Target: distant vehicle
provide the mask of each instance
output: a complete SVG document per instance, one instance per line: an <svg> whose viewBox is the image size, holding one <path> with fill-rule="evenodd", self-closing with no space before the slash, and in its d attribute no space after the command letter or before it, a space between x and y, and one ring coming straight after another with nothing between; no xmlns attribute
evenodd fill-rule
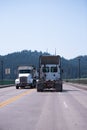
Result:
<svg viewBox="0 0 87 130"><path fill-rule="evenodd" d="M61 63L61 59L59 55L57 56L43 56L43 55L39 57L39 79L37 83L37 91L39 92L45 90L43 89L48 89L52 88L56 90L56 91L60 91L61 93L62 89L62 74Z"/></svg>
<svg viewBox="0 0 87 130"><path fill-rule="evenodd" d="M19 87L22 88L24 88L28 86L30 88L36 87L36 81L37 73L36 69L32 66L19 66L18 69L18 77L15 81L16 89L19 89Z"/></svg>

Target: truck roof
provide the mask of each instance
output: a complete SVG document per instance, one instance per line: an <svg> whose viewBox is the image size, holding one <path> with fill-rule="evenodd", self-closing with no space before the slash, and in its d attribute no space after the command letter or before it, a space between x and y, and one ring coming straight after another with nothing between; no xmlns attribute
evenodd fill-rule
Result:
<svg viewBox="0 0 87 130"><path fill-rule="evenodd" d="M45 55L47 56L40 56L40 64L59 64L60 62L60 56L59 55L55 56L54 55L52 56L48 55L50 56Z"/></svg>
<svg viewBox="0 0 87 130"><path fill-rule="evenodd" d="M31 66L20 66L19 65L18 70L26 70L27 69L32 70L34 68Z"/></svg>

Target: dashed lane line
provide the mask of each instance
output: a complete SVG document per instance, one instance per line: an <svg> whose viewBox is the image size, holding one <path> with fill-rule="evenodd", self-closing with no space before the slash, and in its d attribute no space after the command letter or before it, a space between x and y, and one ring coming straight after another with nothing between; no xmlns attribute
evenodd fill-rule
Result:
<svg viewBox="0 0 87 130"><path fill-rule="evenodd" d="M64 104L65 108L68 108L68 106L64 100Z"/></svg>

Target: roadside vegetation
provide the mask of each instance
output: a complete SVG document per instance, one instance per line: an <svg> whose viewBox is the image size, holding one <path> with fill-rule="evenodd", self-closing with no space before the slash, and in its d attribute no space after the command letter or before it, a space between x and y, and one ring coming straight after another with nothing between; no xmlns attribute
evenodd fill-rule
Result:
<svg viewBox="0 0 87 130"><path fill-rule="evenodd" d="M40 51L41 52L28 50L24 50L20 52L15 52L7 55L1 56L0 54L0 80L4 80L2 81L0 81L0 84L6 84L14 82L14 81L18 76L18 66L25 65L31 65L37 68L38 71L39 65L39 56L42 55L50 55L49 53L45 52L44 53ZM63 79L67 79L67 81L71 81L74 82L87 84L87 55L83 56L80 56L73 59L69 59L69 60L62 57L61 58L61 63L63 71L62 79L63 77Z"/></svg>

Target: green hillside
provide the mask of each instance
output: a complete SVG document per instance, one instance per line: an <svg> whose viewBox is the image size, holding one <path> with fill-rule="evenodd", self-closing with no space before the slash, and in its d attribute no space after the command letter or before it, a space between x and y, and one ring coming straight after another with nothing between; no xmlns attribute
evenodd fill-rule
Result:
<svg viewBox="0 0 87 130"><path fill-rule="evenodd" d="M38 70L39 64L39 56L42 55L48 55L48 53L44 53L36 51L33 51L33 52L30 50L24 50L20 52L15 52L7 55L1 56L0 57L0 81L3 77L3 79L13 79L17 78L17 70L18 66L23 65L32 65L36 67ZM87 78L87 56L81 56L77 57L73 59L68 60L62 57L61 62L64 73L63 72L63 77L64 79L68 79L79 78L79 76L82 78ZM10 72L6 72L6 70L9 70L10 68ZM80 67L79 64L79 58L80 60ZM3 69L3 73L2 71Z"/></svg>

